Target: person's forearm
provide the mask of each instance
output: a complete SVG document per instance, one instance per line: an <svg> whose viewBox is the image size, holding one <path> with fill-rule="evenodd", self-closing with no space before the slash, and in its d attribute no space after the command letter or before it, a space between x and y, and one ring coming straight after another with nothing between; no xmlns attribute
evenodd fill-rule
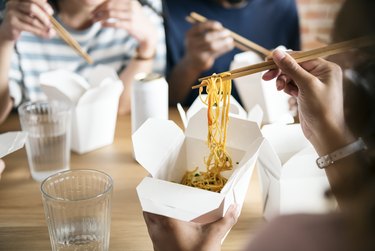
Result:
<svg viewBox="0 0 375 251"><path fill-rule="evenodd" d="M337 161L325 168L325 171L332 191L337 200L340 208L344 210L350 206L350 197L346 196L346 192L341 191L344 189L349 189L354 191L355 187L360 187L356 183L361 171L360 165L357 152ZM320 138L316 144L314 145L317 151L319 156L324 156L350 144L357 140L345 125L343 125L338 128L333 127L325 130L321 130Z"/></svg>
<svg viewBox="0 0 375 251"><path fill-rule="evenodd" d="M131 107L131 94L132 84L134 80L135 74L143 72L147 73L151 72L153 63L153 59L147 60L142 60L132 59L125 69L121 72L120 77L122 81L124 86L124 90L120 98L119 107L118 113L121 115L130 113Z"/></svg>
<svg viewBox="0 0 375 251"><path fill-rule="evenodd" d="M199 77L202 71L196 68L192 65L184 57L175 67L171 72L167 79L169 86L169 101L170 105L175 105L180 102L183 102L187 96L190 92L192 86Z"/></svg>
<svg viewBox="0 0 375 251"><path fill-rule="evenodd" d="M6 119L11 110L13 102L11 98L10 99L9 88L8 84L9 82L9 74L11 61L11 57L13 50L14 42L7 40L3 39L0 33L0 124Z"/></svg>

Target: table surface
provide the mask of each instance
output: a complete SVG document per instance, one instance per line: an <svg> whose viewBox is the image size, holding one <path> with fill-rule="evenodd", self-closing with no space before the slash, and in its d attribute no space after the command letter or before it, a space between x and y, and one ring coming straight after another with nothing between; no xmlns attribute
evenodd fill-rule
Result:
<svg viewBox="0 0 375 251"><path fill-rule="evenodd" d="M131 125L130 116L121 116L117 121L114 144L110 145L83 155L72 153L71 160L71 169L82 169L87 168L101 170L111 175L114 181L114 186L111 230L110 237L110 250L130 250L141 251L152 250L152 245L142 215L142 211L135 188L148 173L132 158ZM29 171L25 148L4 157L6 166L0 181L0 250L10 251L15 250L39 251L51 249L46 222L44 216L40 190L40 184L32 179ZM250 240L255 232L260 228L264 221L262 217L262 209L258 179L255 169L239 220L230 232L223 244L222 251L240 250ZM20 126L17 114L11 114L7 121L0 126L0 133L19 130ZM169 115L171 120L182 126L178 113L176 109L170 109Z"/></svg>

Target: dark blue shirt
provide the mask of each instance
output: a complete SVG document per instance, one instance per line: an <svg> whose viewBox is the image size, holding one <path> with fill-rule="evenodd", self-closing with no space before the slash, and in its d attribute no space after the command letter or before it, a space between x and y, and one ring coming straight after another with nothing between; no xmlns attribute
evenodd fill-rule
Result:
<svg viewBox="0 0 375 251"><path fill-rule="evenodd" d="M223 7L215 1L205 0L164 0L165 26L166 32L167 54L167 78L172 69L182 58L185 52L184 41L186 32L193 26L184 19L193 11L194 11L212 20L219 21L223 26L256 43L268 49L272 49L282 45L290 49L299 50L300 46L299 23L295 0L249 0L245 7L227 9ZM233 59L235 54L242 52L236 48L218 58L211 69L201 74L205 76L229 70L230 64ZM198 95L198 91L193 90L182 103L185 105L190 105ZM233 88L232 94L236 99L240 101L237 91Z"/></svg>

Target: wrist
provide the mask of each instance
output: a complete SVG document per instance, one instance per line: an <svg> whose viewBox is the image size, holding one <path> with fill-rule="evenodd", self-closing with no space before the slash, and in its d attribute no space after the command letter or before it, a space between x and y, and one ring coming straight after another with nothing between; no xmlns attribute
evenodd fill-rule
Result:
<svg viewBox="0 0 375 251"><path fill-rule="evenodd" d="M10 39L3 34L4 33L0 31L0 44L3 45L13 46L15 44L15 40Z"/></svg>
<svg viewBox="0 0 375 251"><path fill-rule="evenodd" d="M326 155L317 158L316 163L318 167L322 169L327 167L337 162L338 161L343 159L351 155L353 155L361 151L363 151L367 149L367 147L362 138L358 138L358 139Z"/></svg>
<svg viewBox="0 0 375 251"><path fill-rule="evenodd" d="M136 58L145 60L146 59L152 59L155 57L156 51L156 42L155 42L150 39L146 39L145 41L140 41L138 46L136 50Z"/></svg>
<svg viewBox="0 0 375 251"><path fill-rule="evenodd" d="M196 60L186 55L182 58L181 63L187 69L193 74L199 76L200 76L201 73L206 70L202 63L199 62L199 60Z"/></svg>
<svg viewBox="0 0 375 251"><path fill-rule="evenodd" d="M316 150L319 156L323 156L328 154L342 147L351 143L357 139L345 125L341 125L343 126L338 126L337 128L333 127L326 127L321 129L319 134L315 135L315 140L316 144L314 144Z"/></svg>

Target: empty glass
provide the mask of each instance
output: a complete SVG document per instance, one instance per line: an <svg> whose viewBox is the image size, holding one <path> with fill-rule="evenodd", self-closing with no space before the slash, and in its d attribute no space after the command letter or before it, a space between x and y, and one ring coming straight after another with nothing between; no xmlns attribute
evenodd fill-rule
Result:
<svg viewBox="0 0 375 251"><path fill-rule="evenodd" d="M65 103L57 101L45 102L47 101L41 101L37 102L28 102L21 105L18 109L22 130L28 133L28 138L26 142L26 148L29 165L32 177L37 181L41 181L55 173L69 169L70 155L70 139L71 117L71 109L69 105Z"/></svg>
<svg viewBox="0 0 375 251"><path fill-rule="evenodd" d="M48 226L49 234L53 251L105 251L109 250L110 223L111 221L111 201L113 186L113 182L110 176L102 172L94 170L70 170L53 175L45 180L41 185L41 189L46 219Z"/></svg>

